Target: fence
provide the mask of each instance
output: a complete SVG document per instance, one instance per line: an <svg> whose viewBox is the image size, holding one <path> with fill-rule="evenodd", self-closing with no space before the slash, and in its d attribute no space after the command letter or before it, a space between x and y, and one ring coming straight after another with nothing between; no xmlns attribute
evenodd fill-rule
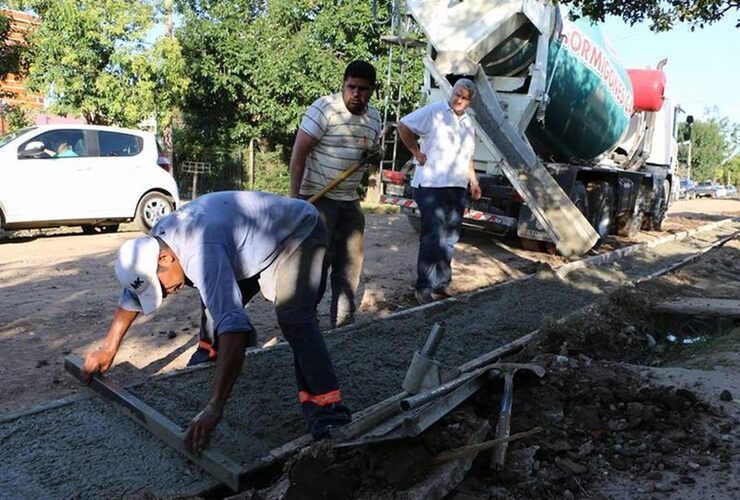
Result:
<svg viewBox="0 0 740 500"><path fill-rule="evenodd" d="M175 178L182 198L191 199L195 196L210 192L228 190L243 190L243 155L238 151L215 150L210 153L202 155L198 158L175 158Z"/></svg>

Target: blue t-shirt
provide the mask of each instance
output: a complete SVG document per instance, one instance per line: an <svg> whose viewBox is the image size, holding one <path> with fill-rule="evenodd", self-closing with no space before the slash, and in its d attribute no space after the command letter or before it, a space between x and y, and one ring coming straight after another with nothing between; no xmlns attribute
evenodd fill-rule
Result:
<svg viewBox="0 0 740 500"><path fill-rule="evenodd" d="M177 256L187 277L199 291L202 299L214 319L214 331L216 335L228 332L253 330L248 315L243 307L238 281L260 275L259 281L262 293L269 300L274 300L275 276L273 263L293 252L313 230L318 220L318 214L314 206L304 201L266 193L229 191L203 195L160 220L150 231L150 235L161 238ZM136 297L125 290L118 305L127 310L142 310Z"/></svg>

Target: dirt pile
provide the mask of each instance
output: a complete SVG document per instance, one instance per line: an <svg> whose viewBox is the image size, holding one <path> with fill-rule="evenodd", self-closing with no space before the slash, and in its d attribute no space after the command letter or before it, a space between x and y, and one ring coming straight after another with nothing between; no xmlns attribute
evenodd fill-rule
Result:
<svg viewBox="0 0 740 500"><path fill-rule="evenodd" d="M619 289L604 302L566 320L547 325L534 343L506 361L536 363L548 368L543 380L520 371L515 380L512 434L541 426L543 432L510 444L504 471L493 470L490 451L480 452L462 481L458 483L467 467L457 474L441 474L432 462L442 452L465 445L472 434L484 432L478 440L492 439L498 418L502 383L496 379L474 398L415 440L347 449L333 449L323 442L311 447L286 465L280 486L242 494L240 498L410 498L424 490L427 498L480 499L537 498L702 497L701 489L725 482L733 473L732 458L737 452L737 419L727 416L719 400L708 401L691 389L664 384L655 378L647 365L658 364L665 332L659 331L649 305L657 291L643 291L631 287ZM423 489L424 485L447 480L447 488Z"/></svg>

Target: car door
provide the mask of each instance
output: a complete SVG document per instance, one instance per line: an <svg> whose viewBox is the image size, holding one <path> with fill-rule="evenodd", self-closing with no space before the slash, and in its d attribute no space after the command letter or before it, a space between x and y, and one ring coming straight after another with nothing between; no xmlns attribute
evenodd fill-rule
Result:
<svg viewBox="0 0 740 500"><path fill-rule="evenodd" d="M142 186L146 171L143 137L135 134L119 131L100 130L96 132L98 145L97 160L97 165L110 188L106 194L105 200L101 200L101 205L111 217L132 217L139 198L143 193Z"/></svg>
<svg viewBox="0 0 740 500"><path fill-rule="evenodd" d="M59 171L64 173L66 177L63 184L65 192L64 203L67 220L92 220L102 217L99 208L99 200L103 196L99 191L99 180L96 175L95 168L95 159L90 154L89 140L90 132L83 129L65 129L60 143L57 147L57 154L54 160L57 164Z"/></svg>
<svg viewBox="0 0 740 500"><path fill-rule="evenodd" d="M79 187L84 167L71 156L57 157L57 151L67 138L67 130L53 130L41 133L26 140L18 147L12 180L15 187L6 202L9 221L58 221L76 219L84 202L80 197ZM28 148L41 143L40 153L33 155L26 154Z"/></svg>

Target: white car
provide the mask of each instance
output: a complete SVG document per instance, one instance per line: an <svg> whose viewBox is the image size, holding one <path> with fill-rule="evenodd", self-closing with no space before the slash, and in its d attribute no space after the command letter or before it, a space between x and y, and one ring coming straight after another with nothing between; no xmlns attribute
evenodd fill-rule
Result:
<svg viewBox="0 0 740 500"><path fill-rule="evenodd" d="M146 232L162 217L180 205L178 189L171 172L171 163L165 158L154 134L137 130L89 125L65 124L33 127L18 130L0 137L0 229L10 230L80 225L85 233L116 231L120 223L135 220L141 230Z"/></svg>

